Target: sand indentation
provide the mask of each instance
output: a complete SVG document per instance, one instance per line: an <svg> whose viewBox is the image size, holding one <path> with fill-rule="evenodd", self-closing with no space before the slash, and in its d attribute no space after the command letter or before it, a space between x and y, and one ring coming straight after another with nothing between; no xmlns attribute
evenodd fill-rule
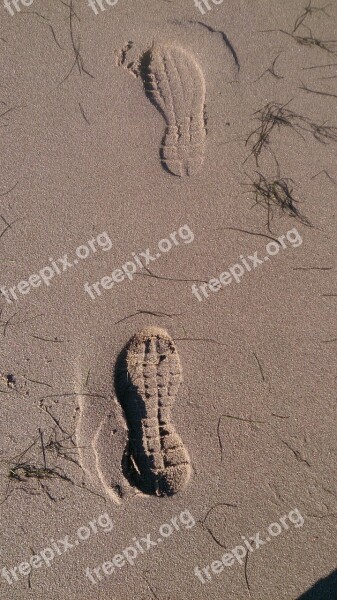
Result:
<svg viewBox="0 0 337 600"><path fill-rule="evenodd" d="M190 460L187 452L171 421L171 409L176 397L182 378L182 371L179 358L173 341L166 331L152 326L134 335L121 355L116 368L116 388L129 428L129 448L128 475L142 491L159 495L171 495L182 489L188 482L190 475Z"/></svg>
<svg viewBox="0 0 337 600"><path fill-rule="evenodd" d="M143 80L146 93L152 102L164 117L166 124L165 134L162 142L160 154L162 163L172 174L179 176L192 175L199 171L203 163L206 133L205 118L205 81L202 71L192 55L181 48L176 46L154 46L144 53L140 61L140 74Z"/></svg>

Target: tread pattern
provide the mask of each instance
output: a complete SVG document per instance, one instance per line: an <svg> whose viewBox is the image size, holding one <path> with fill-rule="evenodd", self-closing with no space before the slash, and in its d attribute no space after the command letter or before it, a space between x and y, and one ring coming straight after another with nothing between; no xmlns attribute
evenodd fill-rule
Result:
<svg viewBox="0 0 337 600"><path fill-rule="evenodd" d="M182 378L182 372L179 358L173 341L166 331L153 327L144 330L133 336L126 349L125 364L125 383L121 400L129 428L130 455L134 468L138 475L138 485L145 491L159 495L172 495L184 487L190 476L190 460L187 452L171 421L171 412Z"/></svg>
<svg viewBox="0 0 337 600"><path fill-rule="evenodd" d="M140 70L147 95L164 117L166 124L165 134L162 142L160 155L163 165L173 174L178 176L193 175L199 171L204 161L205 140L206 136L205 111L205 81L202 71L192 55L179 47L173 46L165 46L161 47L154 45L152 49L148 50L141 59Z"/></svg>

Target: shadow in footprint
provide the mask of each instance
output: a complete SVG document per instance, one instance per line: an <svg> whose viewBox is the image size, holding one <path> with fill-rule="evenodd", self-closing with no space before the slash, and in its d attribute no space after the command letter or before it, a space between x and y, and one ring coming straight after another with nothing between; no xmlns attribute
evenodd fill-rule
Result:
<svg viewBox="0 0 337 600"><path fill-rule="evenodd" d="M297 600L337 600L337 570L328 575L326 578L318 580L318 582L307 591L299 597L298 596Z"/></svg>
<svg viewBox="0 0 337 600"><path fill-rule="evenodd" d="M146 458L142 446L141 418L145 418L146 414L145 407L141 397L130 383L128 374L127 363L127 345L123 349L118 356L115 367L114 378L115 389L117 397L122 407L129 430L129 439L123 455L121 468L124 476L132 486L135 486L142 491L149 494L154 493L154 483L151 479L151 473L146 464Z"/></svg>
<svg viewBox="0 0 337 600"><path fill-rule="evenodd" d="M128 344L119 355L116 362L115 375L115 388L118 399L123 409L129 430L129 440L124 452L122 462L122 469L124 477L128 480L131 485L135 486L144 493L161 495L165 493L170 496L169 490L159 492L158 485L157 476L155 472L155 464L154 454L146 453L144 449L144 440L142 423L148 418L147 408L143 399L135 386L130 382L127 364L127 354Z"/></svg>

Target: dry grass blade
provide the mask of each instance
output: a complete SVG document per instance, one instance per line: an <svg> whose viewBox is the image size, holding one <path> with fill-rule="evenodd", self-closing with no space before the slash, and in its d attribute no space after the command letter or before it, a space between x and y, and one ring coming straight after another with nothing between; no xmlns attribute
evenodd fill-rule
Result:
<svg viewBox="0 0 337 600"><path fill-rule="evenodd" d="M256 181L252 181L251 187L252 187L251 191L254 195L256 204L261 205L267 210L267 226L270 233L271 231L271 221L273 217L273 208L277 208L281 210L281 212L295 218L303 224L307 226L312 226L309 220L303 215L300 212L296 205L298 201L293 196L292 180L288 178L268 179L263 175L257 171L258 178Z"/></svg>
<svg viewBox="0 0 337 600"><path fill-rule="evenodd" d="M327 13L325 9L332 4L329 4L323 7L316 7L311 5L311 0L310 0L306 7L304 8L304 12L296 19L293 30L293 33L302 25L307 17L312 15L315 13L322 13L329 17L330 17L329 13Z"/></svg>
<svg viewBox="0 0 337 600"><path fill-rule="evenodd" d="M251 153L255 158L257 166L261 152L269 146L271 134L275 128L279 129L283 127L292 129L304 139L302 132L310 133L316 140L322 143L337 142L337 127L329 125L325 122L318 124L306 117L296 113L288 108L289 102L283 105L275 102L271 102L254 113L256 118L260 124L248 137L246 141L246 146L252 141Z"/></svg>
<svg viewBox="0 0 337 600"><path fill-rule="evenodd" d="M287 109L289 102L284 105L274 102L270 102L261 109L260 109L254 113L255 117L261 124L248 137L246 141L246 147L252 139L257 140L253 143L251 155L253 154L257 163L262 150L269 146L271 133L276 128L280 128L281 126L294 128L293 117L296 116L293 112Z"/></svg>

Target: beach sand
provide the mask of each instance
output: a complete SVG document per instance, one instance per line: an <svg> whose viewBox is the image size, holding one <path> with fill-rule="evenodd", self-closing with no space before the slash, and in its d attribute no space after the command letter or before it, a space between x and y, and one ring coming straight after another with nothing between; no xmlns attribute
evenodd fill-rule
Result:
<svg viewBox="0 0 337 600"><path fill-rule="evenodd" d="M112 2L37 0L27 3L0 2L1 88L0 277L1 327L0 398L1 478L0 598L4 600L151 600L243 600L336 598L329 576L335 569L337 496L336 471L336 130L336 6L318 2L312 7L301 0L242 0L194 4L193 0L120 0ZM138 403L135 430L149 417L152 434L138 438L138 450L150 454L144 463L135 450L123 401L116 387L116 363L132 336L150 327L167 331L179 358L167 368L169 352L164 333L137 346L137 383L148 380L152 394L143 416L141 406L148 389L131 391ZM175 464L162 444L172 434L179 436L179 463L190 465L168 490L158 483L162 464ZM148 477L153 460L156 481L149 492L139 483ZM156 405L161 384L165 389L162 413Z"/></svg>

